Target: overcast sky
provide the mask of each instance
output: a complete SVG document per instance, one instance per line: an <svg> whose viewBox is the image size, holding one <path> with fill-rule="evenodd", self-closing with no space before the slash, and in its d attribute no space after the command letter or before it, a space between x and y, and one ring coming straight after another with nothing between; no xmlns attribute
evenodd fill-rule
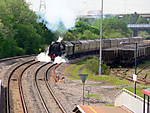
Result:
<svg viewBox="0 0 150 113"><path fill-rule="evenodd" d="M150 13L150 0L104 0L104 13L132 13L136 11L136 12L143 13ZM45 0L47 5L45 6L50 7L55 7L55 5L57 5L61 7L62 9L61 5L65 6L67 8L65 9L71 10L76 13L84 11L92 10L96 10L100 9L101 4L101 0ZM36 12L39 8L39 6L40 0L26 0L27 2L31 2L32 6L32 7ZM62 10L56 6L58 8L54 10Z"/></svg>
<svg viewBox="0 0 150 113"><path fill-rule="evenodd" d="M77 16L83 14L88 11L99 10L101 9L101 0L43 0L41 1L45 1L46 5L46 12L44 16L41 16L48 22L47 27L53 30L56 30L60 21L63 22L66 27L66 28L70 28L74 26L75 22ZM150 13L150 0L103 0L104 2L104 14L112 13L113 14L119 14L126 13L124 14L131 13L135 13L133 12L142 13ZM26 0L27 2L33 4L29 7L35 11L39 11L40 1L40 0Z"/></svg>

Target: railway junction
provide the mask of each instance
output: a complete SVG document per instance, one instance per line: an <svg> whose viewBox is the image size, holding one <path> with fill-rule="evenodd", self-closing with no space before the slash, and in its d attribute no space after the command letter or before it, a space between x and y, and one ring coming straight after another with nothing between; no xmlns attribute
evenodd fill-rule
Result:
<svg viewBox="0 0 150 113"><path fill-rule="evenodd" d="M121 90L122 87L132 87L134 86L122 85L117 85L113 87L109 82L100 81L96 81L86 80L86 87L88 86L92 87L90 93L94 95L95 94L95 98L90 98L86 97L87 93L89 92L85 91L85 105L82 105L82 91L81 80L74 80L67 78L72 75L68 75L64 70L71 64L66 64L64 63L59 65L48 63L44 63L36 61L34 56L29 57L13 59L14 60L3 61L1 64L0 78L2 81L3 86L1 95L2 97L1 99L3 103L1 103L2 111L0 112L17 113L47 113L51 112L56 113L69 113L73 112L90 113L132 113L131 110L135 110L134 109L123 107L122 104L126 104L127 107L129 102L125 103L122 100L125 95L130 94L127 98L131 98L135 99L134 94L131 93L125 90ZM138 104L140 103L141 110L142 108L143 102L141 98L137 96ZM120 106L122 107L114 107L114 105ZM58 80L58 75L60 79L61 78L66 78ZM123 103L118 103L118 101L121 102ZM71 62L76 62L75 60ZM110 106L107 105L112 105Z"/></svg>

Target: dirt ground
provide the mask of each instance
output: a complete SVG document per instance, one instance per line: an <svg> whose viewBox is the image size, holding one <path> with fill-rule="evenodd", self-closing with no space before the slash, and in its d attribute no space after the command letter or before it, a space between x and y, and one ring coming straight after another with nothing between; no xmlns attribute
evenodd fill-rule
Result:
<svg viewBox="0 0 150 113"><path fill-rule="evenodd" d="M114 87L107 85L109 84L105 82L101 82L89 81L87 79L84 89L85 89L84 92L85 97L84 102L85 105L99 105L103 106L108 105L114 105L115 97L120 90L119 88ZM66 77L65 75L65 81L63 82L59 82L55 84L55 90L58 94L60 98L61 100L61 98L65 98L65 100L63 99L63 101L66 101L69 103L71 109L70 110L74 108L77 104L82 105L83 103L83 88L82 81L80 80L72 80L68 78L67 79L68 74ZM66 64L63 64L57 71L59 74L64 75L64 68L65 68L70 65ZM88 93L90 96L90 98L88 98ZM87 90L90 89L90 91ZM60 73L61 72L63 73Z"/></svg>

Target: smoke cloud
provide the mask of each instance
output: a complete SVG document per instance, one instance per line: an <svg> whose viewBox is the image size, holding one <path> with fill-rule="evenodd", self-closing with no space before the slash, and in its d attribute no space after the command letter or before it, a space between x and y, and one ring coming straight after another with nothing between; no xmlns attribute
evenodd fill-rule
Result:
<svg viewBox="0 0 150 113"><path fill-rule="evenodd" d="M77 12L73 9L78 8L78 6L72 7L69 6L69 0L45 0L46 4L46 11L45 15L41 14L41 12L38 13L38 15L40 15L44 21L47 27L53 31L60 30L61 32L65 31L70 28L74 26L75 25L75 21L77 16ZM75 1L77 2L80 0Z"/></svg>

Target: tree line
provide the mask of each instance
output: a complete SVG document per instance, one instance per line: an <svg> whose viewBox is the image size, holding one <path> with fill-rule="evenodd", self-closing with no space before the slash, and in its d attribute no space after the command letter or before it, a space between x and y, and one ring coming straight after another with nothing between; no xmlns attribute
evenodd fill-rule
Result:
<svg viewBox="0 0 150 113"><path fill-rule="evenodd" d="M47 27L41 22L37 22L37 20L39 17L34 12L30 10L28 4L20 0L1 0L0 3L0 58L15 56L17 55L32 54L38 53L40 48L44 48L46 46L44 45L48 45L54 40L56 40L56 34L47 29Z"/></svg>
<svg viewBox="0 0 150 113"><path fill-rule="evenodd" d="M125 15L118 17L120 16L113 16L108 18L104 18L103 23L102 21L103 29L103 38L119 38L128 37L132 37L133 31L127 27L127 24L146 24L150 23L150 19L145 18L141 16L135 12L134 14L129 14ZM74 27L67 31L64 37L65 37L65 40L80 40L91 39L100 38L100 29L101 19L96 19L92 21L88 19L84 18L80 18L75 24L75 27ZM150 33L149 31L143 31L139 34L146 34Z"/></svg>
<svg viewBox="0 0 150 113"><path fill-rule="evenodd" d="M79 40L94 39L99 38L100 32L100 24L101 20L99 19L96 20L91 23L88 22L83 20L80 20L76 22L75 27L67 31L65 35L65 39L68 40L77 40L75 39ZM103 38L113 38L130 37L132 33L132 31L131 30L127 28L127 23L123 20L116 18L107 18L103 20Z"/></svg>

